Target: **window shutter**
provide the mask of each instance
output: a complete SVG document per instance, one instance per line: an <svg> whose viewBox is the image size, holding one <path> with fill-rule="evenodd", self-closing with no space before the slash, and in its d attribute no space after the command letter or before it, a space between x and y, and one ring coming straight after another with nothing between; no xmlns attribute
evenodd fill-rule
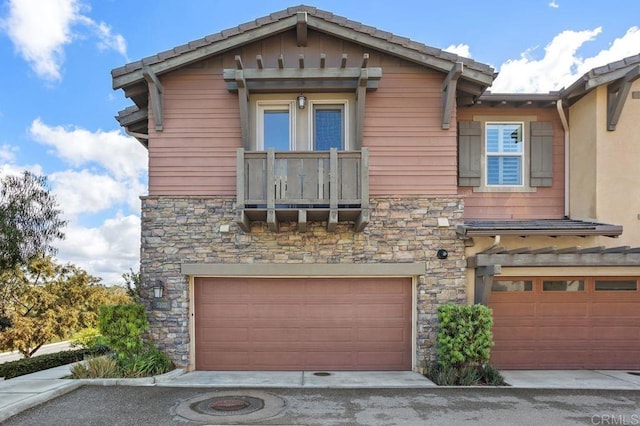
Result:
<svg viewBox="0 0 640 426"><path fill-rule="evenodd" d="M553 127L551 122L531 122L530 149L530 186L535 187L551 187L553 183Z"/></svg>
<svg viewBox="0 0 640 426"><path fill-rule="evenodd" d="M482 139L482 129L481 122L471 121L460 121L458 124L458 186L480 186L481 182L481 161Z"/></svg>

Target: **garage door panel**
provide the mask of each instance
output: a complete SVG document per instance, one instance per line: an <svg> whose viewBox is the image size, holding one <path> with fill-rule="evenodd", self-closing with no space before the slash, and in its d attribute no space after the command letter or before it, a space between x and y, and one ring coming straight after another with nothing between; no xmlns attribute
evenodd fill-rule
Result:
<svg viewBox="0 0 640 426"><path fill-rule="evenodd" d="M562 318L567 317L577 316L585 318L588 316L589 305L585 302L560 302L548 303L542 302L538 304L539 310L539 314L546 317L550 316L554 316Z"/></svg>
<svg viewBox="0 0 640 426"><path fill-rule="evenodd" d="M596 317L600 316L605 317L609 317L614 316L618 318L621 317L627 317L636 318L639 316L640 302L615 302L610 300L603 302L595 302L592 306L592 316Z"/></svg>
<svg viewBox="0 0 640 426"><path fill-rule="evenodd" d="M519 319L534 318L536 314L535 307L534 303L510 303L506 302L500 303L494 302L493 299L494 294L492 294L491 307L494 312L494 316L497 314L502 317L507 318L511 317Z"/></svg>
<svg viewBox="0 0 640 426"><path fill-rule="evenodd" d="M568 341L577 340L583 340L585 341L589 339L590 332L589 328L583 325L579 326L563 325L558 324L551 326L541 326L537 328L536 338L539 342L543 342L545 340L556 342L559 346Z"/></svg>
<svg viewBox="0 0 640 426"><path fill-rule="evenodd" d="M391 327L369 328L363 327L358 329L357 338L359 342L396 342L400 343L406 340L406 330L402 327Z"/></svg>
<svg viewBox="0 0 640 426"><path fill-rule="evenodd" d="M238 280L244 286L233 286L235 279L209 278L195 278L196 369L217 370L309 370L320 369L347 370L411 370L411 280L407 278L359 279L319 279L303 278ZM222 283L223 291L202 291L208 287L215 287ZM235 301L235 307L222 307ZM246 292L233 293L234 287Z"/></svg>
<svg viewBox="0 0 640 426"><path fill-rule="evenodd" d="M320 327L310 327L306 328L307 332L302 337L303 342L325 342L329 343L342 342L350 342L353 338L353 329L350 327L341 328L337 327L326 328Z"/></svg>

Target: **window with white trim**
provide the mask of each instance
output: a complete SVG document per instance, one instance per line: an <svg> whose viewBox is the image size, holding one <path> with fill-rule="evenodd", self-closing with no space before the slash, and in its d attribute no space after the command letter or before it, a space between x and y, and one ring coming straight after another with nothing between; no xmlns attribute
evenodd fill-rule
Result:
<svg viewBox="0 0 640 426"><path fill-rule="evenodd" d="M294 140L295 130L294 109L292 101L269 101L269 102L257 102L257 124L256 128L257 132L256 137L258 150L268 150L270 147L277 151L287 151L295 149L293 144Z"/></svg>
<svg viewBox="0 0 640 426"><path fill-rule="evenodd" d="M509 123L505 122L499 123L487 122L485 128L485 156L486 160L485 175L485 181L487 186L523 186L524 178L524 164L525 142L523 137L524 131L524 123L520 122Z"/></svg>
<svg viewBox="0 0 640 426"><path fill-rule="evenodd" d="M275 151L327 151L334 147L340 150L350 150L350 133L349 122L350 118L349 103L348 99L322 98L320 99L308 99L305 109L298 109L294 100L286 99L259 99L255 101L255 127L253 131L255 135L255 149L259 151L265 151L272 147Z"/></svg>

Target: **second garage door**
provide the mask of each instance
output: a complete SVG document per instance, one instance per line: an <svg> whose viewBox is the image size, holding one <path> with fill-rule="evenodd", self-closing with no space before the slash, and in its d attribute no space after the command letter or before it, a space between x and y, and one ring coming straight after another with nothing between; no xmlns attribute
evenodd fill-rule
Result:
<svg viewBox="0 0 640 426"><path fill-rule="evenodd" d="M412 370L411 315L412 295L410 278L286 278L282 279L268 278L195 278L195 322L196 370Z"/></svg>
<svg viewBox="0 0 640 426"><path fill-rule="evenodd" d="M493 310L495 346L492 350L492 361L501 369L640 369L640 294L637 278L557 278L540 278L501 278L494 282L489 305Z"/></svg>

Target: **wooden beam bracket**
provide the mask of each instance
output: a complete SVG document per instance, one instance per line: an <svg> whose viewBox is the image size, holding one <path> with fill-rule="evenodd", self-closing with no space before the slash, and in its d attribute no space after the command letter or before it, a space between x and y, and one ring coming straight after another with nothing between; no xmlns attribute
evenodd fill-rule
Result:
<svg viewBox="0 0 640 426"><path fill-rule="evenodd" d="M450 129L451 117L455 102L457 83L458 79L463 74L463 62L456 62L444 80L442 87L442 129Z"/></svg>
<svg viewBox="0 0 640 426"><path fill-rule="evenodd" d="M148 65L143 65L143 76L147 84L150 98L150 102L153 113L154 122L156 131L163 131L163 86L157 76Z"/></svg>
<svg viewBox="0 0 640 426"><path fill-rule="evenodd" d="M619 119L633 82L640 77L640 65L633 68L629 71L621 78L611 83L607 87L607 131L615 131Z"/></svg>
<svg viewBox="0 0 640 426"><path fill-rule="evenodd" d="M296 17L297 23L296 21L296 25L297 47L307 47L307 28L308 16L307 12L297 12Z"/></svg>

